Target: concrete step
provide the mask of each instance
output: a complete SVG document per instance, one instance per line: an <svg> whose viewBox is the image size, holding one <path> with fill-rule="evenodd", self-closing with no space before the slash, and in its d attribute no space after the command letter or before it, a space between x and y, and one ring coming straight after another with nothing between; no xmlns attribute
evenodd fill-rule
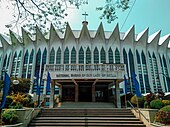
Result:
<svg viewBox="0 0 170 127"><path fill-rule="evenodd" d="M47 126L45 127L49 126L47 127L52 126L64 126L62 127L66 126L70 126L68 127L73 126L80 126L78 127L83 126L85 127L86 125L86 127L89 126L87 127L92 126L97 126L95 127L99 126L108 127L106 126L119 127L147 127L145 125L141 124L130 124L124 123L126 124L118 123L56 123L58 124L50 123L31 123L29 127L38 126L36 127L44 126L42 127Z"/></svg>
<svg viewBox="0 0 170 127"><path fill-rule="evenodd" d="M123 117L95 117L97 116L93 117L67 117L63 116L65 117L37 117L33 119L36 120L82 120L86 119L91 120L105 120L120 121L139 121L139 119L135 117L133 118L131 118L127 117L129 118Z"/></svg>
<svg viewBox="0 0 170 127"><path fill-rule="evenodd" d="M65 116L69 117L73 117L77 116L82 117L86 116L87 117L96 117L94 116L101 117L125 117L132 118L136 117L132 114L128 115L124 114L126 115L122 114L118 115L119 114L115 115L111 115L107 114L109 115L105 114L107 115L104 114L100 115L102 114L95 115L97 114L93 115L94 114L90 115L86 115L76 114L64 115L66 114L56 115L51 115L53 114L47 115L49 114L45 115L40 114L40 115L37 116L42 117L59 117L57 116L63 117L67 117Z"/></svg>
<svg viewBox="0 0 170 127"><path fill-rule="evenodd" d="M118 123L119 123L126 124L124 123L129 124L142 124L142 122L140 121L123 121L113 120L115 121L111 120L105 120L107 119L103 120L90 120L86 119L80 120L36 120L38 119L34 120L33 119L32 123L52 123L56 124L61 123L89 123L87 124L94 123L115 123L113 124Z"/></svg>
<svg viewBox="0 0 170 127"><path fill-rule="evenodd" d="M138 127L146 127L139 119L135 118L135 117L130 110L131 109L43 109L39 115L37 116L39 117L34 118L29 125L29 127L51 127L49 126L56 127L76 127L74 126L81 127L85 127L89 126L96 127Z"/></svg>

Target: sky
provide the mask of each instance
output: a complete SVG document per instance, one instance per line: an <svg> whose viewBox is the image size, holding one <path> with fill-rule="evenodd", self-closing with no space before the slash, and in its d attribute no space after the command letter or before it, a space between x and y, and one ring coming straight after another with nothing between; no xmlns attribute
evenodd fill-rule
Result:
<svg viewBox="0 0 170 127"><path fill-rule="evenodd" d="M101 5L104 4L104 0L88 0L89 4L88 5L84 5L78 10L74 8L69 9L67 10L69 14L66 18L70 25L73 30L81 30L82 26L81 22L86 18L82 15L84 12L88 13L87 19L88 23L88 29L91 30L97 30L101 21L103 24L105 32L106 31L113 31L115 26L118 22L119 28L121 32L125 32L133 25L135 25L135 33L137 34L141 32L148 27L149 27L149 35L150 35L160 30L161 30L161 36L163 36L167 34L170 34L170 15L169 10L170 0L130 0L131 12L130 9L129 9L124 12L123 12L119 10L117 12L118 19L117 19L113 22L110 24L105 21L107 20L100 20L99 17L102 13L100 11L96 11L96 7ZM6 7L7 6L1 5L0 8L0 33L8 32L8 31L5 27L6 22L10 21L11 17L11 16ZM135 3L133 7L132 6L135 1ZM129 17L128 15L129 12Z"/></svg>

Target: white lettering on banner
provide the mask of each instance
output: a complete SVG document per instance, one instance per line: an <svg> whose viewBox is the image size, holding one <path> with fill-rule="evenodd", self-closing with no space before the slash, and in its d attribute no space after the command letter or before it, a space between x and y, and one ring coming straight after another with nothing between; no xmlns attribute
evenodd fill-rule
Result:
<svg viewBox="0 0 170 127"><path fill-rule="evenodd" d="M56 74L56 77L60 78L63 77L63 78L66 77L116 77L116 75L114 74Z"/></svg>

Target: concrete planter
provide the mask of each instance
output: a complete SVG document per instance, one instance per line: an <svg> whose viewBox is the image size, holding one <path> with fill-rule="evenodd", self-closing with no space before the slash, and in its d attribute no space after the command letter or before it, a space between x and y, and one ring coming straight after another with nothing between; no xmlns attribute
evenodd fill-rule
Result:
<svg viewBox="0 0 170 127"><path fill-rule="evenodd" d="M4 125L4 127L26 127L33 118L37 116L41 109L39 108L34 108L36 109L32 108L27 108L25 109L13 109L11 110L16 110L17 114L19 118L18 119L19 124L11 125Z"/></svg>
<svg viewBox="0 0 170 127"><path fill-rule="evenodd" d="M17 123L19 124L9 125L5 125L1 127L24 127L23 124L24 123Z"/></svg>
<svg viewBox="0 0 170 127"><path fill-rule="evenodd" d="M154 122L156 113L158 112L158 109L140 109L141 113L147 118L148 118L149 122L152 123Z"/></svg>
<svg viewBox="0 0 170 127"><path fill-rule="evenodd" d="M155 119L155 116L158 111L158 109L140 109L140 113L141 112L139 116L139 113L136 113L135 110L132 109L132 111L136 117L140 119L147 127L155 127L150 124L153 123Z"/></svg>

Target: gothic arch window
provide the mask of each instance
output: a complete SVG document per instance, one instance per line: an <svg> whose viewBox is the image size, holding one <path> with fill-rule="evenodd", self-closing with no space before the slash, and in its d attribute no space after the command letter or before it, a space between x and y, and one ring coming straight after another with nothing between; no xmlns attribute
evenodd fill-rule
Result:
<svg viewBox="0 0 170 127"><path fill-rule="evenodd" d="M29 59L29 64L32 64L33 62L34 54L34 50L32 49Z"/></svg>
<svg viewBox="0 0 170 127"><path fill-rule="evenodd" d="M147 94L148 93L150 92L150 87L149 83L148 72L147 68L146 59L144 52L142 51L141 55L142 61L143 72L144 76L145 86L146 90L145 88Z"/></svg>
<svg viewBox="0 0 170 127"><path fill-rule="evenodd" d="M101 62L102 63L106 63L106 53L103 47L102 48L100 52Z"/></svg>
<svg viewBox="0 0 170 127"><path fill-rule="evenodd" d="M128 61L127 54L125 49L123 49L123 52L124 64L126 64L126 68L128 76L129 78L129 74Z"/></svg>
<svg viewBox="0 0 170 127"><path fill-rule="evenodd" d="M86 63L89 64L91 63L91 52L89 46L86 51Z"/></svg>
<svg viewBox="0 0 170 127"><path fill-rule="evenodd" d="M140 85L141 93L145 93L145 90L143 82L143 76L141 64L140 56L138 50L136 50L137 66L138 70L139 80Z"/></svg>
<svg viewBox="0 0 170 127"><path fill-rule="evenodd" d="M2 61L2 56L3 56L1 53L0 58L0 66Z"/></svg>
<svg viewBox="0 0 170 127"><path fill-rule="evenodd" d="M22 78L26 78L26 75L28 63L28 55L29 57L28 49L27 49L25 54L24 57L23 67L22 74Z"/></svg>
<svg viewBox="0 0 170 127"><path fill-rule="evenodd" d="M21 59L22 51L20 51L18 56L17 61L16 72L15 76L18 76L19 74L19 72L21 64Z"/></svg>
<svg viewBox="0 0 170 127"><path fill-rule="evenodd" d="M123 54L124 64L126 64L126 69L128 78L129 78L129 72L128 61L127 54L125 49L123 49ZM128 79L127 91L127 92L131 92L131 88L129 80Z"/></svg>
<svg viewBox="0 0 170 127"><path fill-rule="evenodd" d="M15 76L15 70L17 62L17 51L15 51L12 63L11 76Z"/></svg>
<svg viewBox="0 0 170 127"><path fill-rule="evenodd" d="M94 52L94 63L99 63L99 53L97 47L95 47Z"/></svg>
<svg viewBox="0 0 170 127"><path fill-rule="evenodd" d="M159 75L158 70L157 61L154 51L152 55L153 67L156 80L155 81L157 85L155 90L154 88L155 92L160 91L162 91L162 87L161 87Z"/></svg>
<svg viewBox="0 0 170 127"><path fill-rule="evenodd" d="M115 63L118 64L120 63L120 54L118 49L116 47L115 54Z"/></svg>
<svg viewBox="0 0 170 127"><path fill-rule="evenodd" d="M41 56L41 51L39 47L37 54L36 55L36 59L35 70L35 74L34 72L35 76L36 77L38 77L36 76L40 74L40 70ZM36 92L37 88L37 84L34 83L33 86L33 90L32 88L33 92L32 90L33 93Z"/></svg>
<svg viewBox="0 0 170 127"><path fill-rule="evenodd" d="M150 52L148 50L149 61L150 69L152 80L152 81L154 92L158 91L157 90L155 79L154 71L153 66L152 58Z"/></svg>
<svg viewBox="0 0 170 127"><path fill-rule="evenodd" d="M163 62L159 53L159 57L161 68L161 73L165 74L164 73L163 64L162 62ZM166 82L165 81L165 77L163 76L164 85L165 87L165 91L167 92Z"/></svg>
<svg viewBox="0 0 170 127"><path fill-rule="evenodd" d="M110 46L108 53L109 55L109 63L112 63L110 64L114 63L113 54L113 52Z"/></svg>
<svg viewBox="0 0 170 127"><path fill-rule="evenodd" d="M167 67L166 60L163 54L163 63L164 67Z"/></svg>
<svg viewBox="0 0 170 127"><path fill-rule="evenodd" d="M47 57L47 49L45 48L43 52L42 59L41 72L41 73L40 77L41 75L40 80L40 93L43 93L44 85L44 81L42 80L44 68L45 63L46 65Z"/></svg>
<svg viewBox="0 0 170 127"><path fill-rule="evenodd" d="M163 60L164 70L166 77L166 81L168 85L167 84L168 89L167 87L169 93L170 89L170 80L167 66L166 60L163 54ZM165 76L164 77L165 79Z"/></svg>
<svg viewBox="0 0 170 127"><path fill-rule="evenodd" d="M6 69L8 69L10 61L11 56L11 52L8 57L7 65Z"/></svg>
<svg viewBox="0 0 170 127"><path fill-rule="evenodd" d="M46 64L47 58L47 49L45 47L42 57L42 63L41 74L41 78L44 70L44 65Z"/></svg>
<svg viewBox="0 0 170 127"><path fill-rule="evenodd" d="M61 64L61 48L59 47L57 51L56 60L56 64Z"/></svg>
<svg viewBox="0 0 170 127"><path fill-rule="evenodd" d="M7 64L7 55L6 53L3 63L3 68L5 68Z"/></svg>
<svg viewBox="0 0 170 127"><path fill-rule="evenodd" d="M68 64L69 62L69 50L67 46L64 52L64 64Z"/></svg>
<svg viewBox="0 0 170 127"><path fill-rule="evenodd" d="M29 64L28 69L27 78L31 78L31 75L33 63L34 53L34 51L33 48L29 57Z"/></svg>
<svg viewBox="0 0 170 127"><path fill-rule="evenodd" d="M84 51L82 47L81 47L79 51L79 64L84 64Z"/></svg>
<svg viewBox="0 0 170 127"><path fill-rule="evenodd" d="M55 56L55 51L53 47L50 52L50 55L49 64L54 64Z"/></svg>
<svg viewBox="0 0 170 127"><path fill-rule="evenodd" d="M137 64L141 64L140 60L140 56L137 50L136 51L137 63Z"/></svg>
<svg viewBox="0 0 170 127"><path fill-rule="evenodd" d="M76 52L75 47L73 47L71 53L71 62L72 64L76 64Z"/></svg>
<svg viewBox="0 0 170 127"><path fill-rule="evenodd" d="M133 73L135 73L134 63L134 59L133 54L131 50L132 49L130 49L128 54L129 58L130 72L132 78ZM132 84L132 90L134 94L135 92L134 83L132 82L131 82ZM132 81L132 79L130 80Z"/></svg>
<svg viewBox="0 0 170 127"><path fill-rule="evenodd" d="M3 69L6 69L7 59L7 55L6 53L3 63ZM1 73L2 75L1 76L1 80L3 80L4 74L2 69Z"/></svg>

